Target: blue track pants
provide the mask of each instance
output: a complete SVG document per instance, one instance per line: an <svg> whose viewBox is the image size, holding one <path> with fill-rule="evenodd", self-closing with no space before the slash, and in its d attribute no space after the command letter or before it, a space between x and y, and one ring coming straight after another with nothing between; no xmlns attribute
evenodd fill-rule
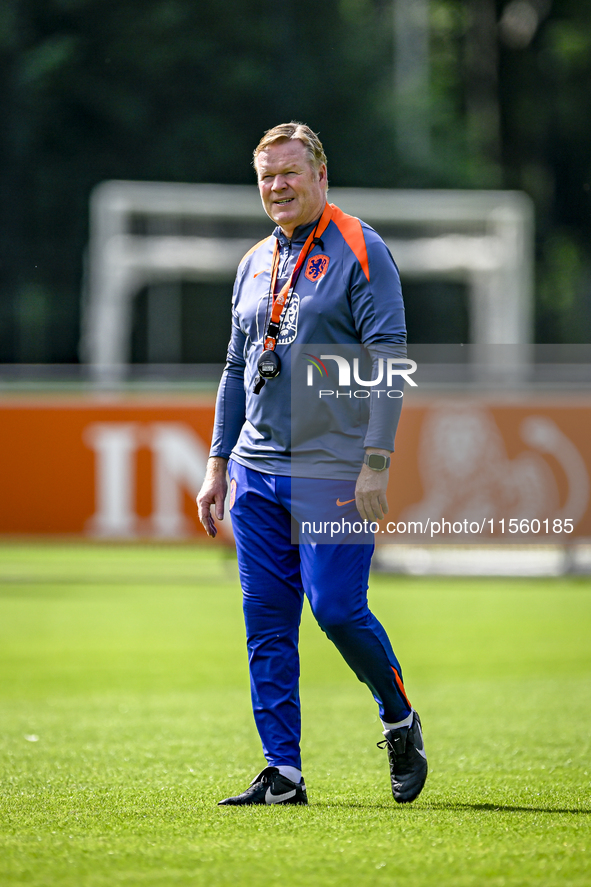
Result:
<svg viewBox="0 0 591 887"><path fill-rule="evenodd" d="M313 504L315 516L335 517L336 501L354 500L354 481L300 479L260 473L230 460L229 467L231 482L231 517L236 542L246 628L254 716L268 764L301 767L300 746L299 662L298 641L303 599L306 594L316 620L359 679L367 685L378 703L380 716L389 723L402 720L411 712L403 687L401 670L383 626L368 609L367 596L369 570L374 547L372 536L365 535L365 543L292 543L292 521L300 523ZM360 520L353 503L349 505L348 520ZM338 519L342 518L345 507L338 507Z"/></svg>

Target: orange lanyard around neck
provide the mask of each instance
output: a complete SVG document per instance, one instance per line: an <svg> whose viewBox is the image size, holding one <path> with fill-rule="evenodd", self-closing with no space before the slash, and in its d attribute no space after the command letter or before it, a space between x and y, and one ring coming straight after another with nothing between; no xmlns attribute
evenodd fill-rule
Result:
<svg viewBox="0 0 591 887"><path fill-rule="evenodd" d="M332 215L332 205L327 203L317 224L306 240L299 254L293 271L289 279L275 297L275 289L279 264L279 244L277 240L274 248L270 291L273 295L272 309L263 347L267 351L274 351L276 346L283 316L289 302L292 290L295 286L302 266L305 260L330 223Z"/></svg>

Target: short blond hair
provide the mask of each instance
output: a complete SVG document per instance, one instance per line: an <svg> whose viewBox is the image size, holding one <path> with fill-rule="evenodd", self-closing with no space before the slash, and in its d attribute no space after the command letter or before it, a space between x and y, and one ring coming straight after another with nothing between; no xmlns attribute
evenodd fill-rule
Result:
<svg viewBox="0 0 591 887"><path fill-rule="evenodd" d="M295 121L276 126L266 132L253 152L253 165L256 171L258 155L268 147L278 141L298 139L303 143L312 166L318 172L322 164L327 165L326 156L321 142L317 135L306 125Z"/></svg>

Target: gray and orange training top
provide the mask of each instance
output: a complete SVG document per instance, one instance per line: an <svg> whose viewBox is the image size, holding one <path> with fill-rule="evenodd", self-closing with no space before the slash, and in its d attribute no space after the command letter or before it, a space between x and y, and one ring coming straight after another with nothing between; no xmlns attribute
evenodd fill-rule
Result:
<svg viewBox="0 0 591 887"><path fill-rule="evenodd" d="M320 240L308 253L283 316L276 351L281 360L281 373L277 378L269 379L259 394L252 393L270 312L270 286L274 247L278 240L280 257L275 292L288 280L303 245L316 223L297 228L290 241L279 228L245 254L239 266L233 292L232 329L226 364L218 392L211 456L231 457L243 465L269 474L356 479L367 445L392 451L402 400L372 396L363 401L342 391L337 398L337 378L323 380L322 388L335 391L335 396L318 397L318 389L307 388L304 353L318 355L330 346L341 346L352 355L368 349L370 375L380 356L405 356L406 333L399 273L386 244L370 226L331 205L331 219ZM304 416L308 422L307 431L295 427Z"/></svg>

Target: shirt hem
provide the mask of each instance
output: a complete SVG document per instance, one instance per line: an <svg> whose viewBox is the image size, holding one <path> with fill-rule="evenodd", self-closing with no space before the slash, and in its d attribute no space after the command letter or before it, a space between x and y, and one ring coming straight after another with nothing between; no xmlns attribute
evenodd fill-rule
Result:
<svg viewBox="0 0 591 887"><path fill-rule="evenodd" d="M286 461L278 462L274 465L264 464L257 460L250 460L233 452L230 459L245 467L263 474L291 477L318 479L327 479L349 481L356 481L361 467L354 467L320 464L316 466L295 466L289 456Z"/></svg>

